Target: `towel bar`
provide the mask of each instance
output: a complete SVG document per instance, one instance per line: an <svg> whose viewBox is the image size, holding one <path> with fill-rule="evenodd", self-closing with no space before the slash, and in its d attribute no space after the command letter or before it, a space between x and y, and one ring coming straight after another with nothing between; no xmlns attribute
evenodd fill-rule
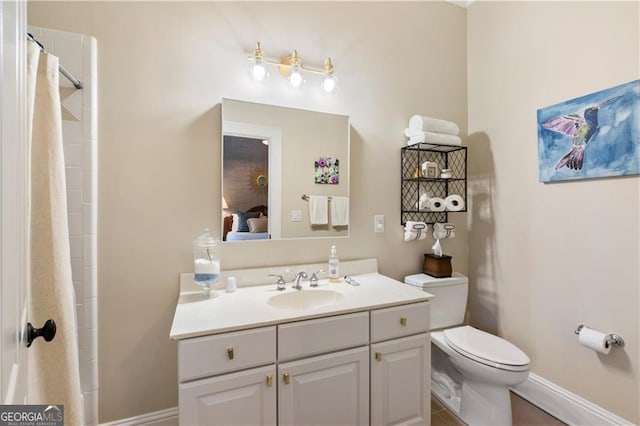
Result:
<svg viewBox="0 0 640 426"><path fill-rule="evenodd" d="M302 200L308 201L309 199L309 195L305 194L302 194L301 199L302 197ZM331 201L332 199L332 197L330 196L328 196L328 201Z"/></svg>

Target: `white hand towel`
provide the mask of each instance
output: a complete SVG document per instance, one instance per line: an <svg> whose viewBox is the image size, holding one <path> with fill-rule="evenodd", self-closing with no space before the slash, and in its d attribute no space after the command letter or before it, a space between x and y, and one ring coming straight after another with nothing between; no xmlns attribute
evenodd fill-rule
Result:
<svg viewBox="0 0 640 426"><path fill-rule="evenodd" d="M311 195L308 202L309 208L309 216L311 225L328 225L328 196L323 196Z"/></svg>
<svg viewBox="0 0 640 426"><path fill-rule="evenodd" d="M408 142L408 145L412 145L416 143L428 143L450 145L461 145L462 141L460 137L455 135L444 134L426 131L422 132L419 132L411 136Z"/></svg>
<svg viewBox="0 0 640 426"><path fill-rule="evenodd" d="M349 198L341 196L333 196L331 202L331 223L333 227L344 226L349 226Z"/></svg>
<svg viewBox="0 0 640 426"><path fill-rule="evenodd" d="M406 137L410 138L422 133L422 130L416 130L409 128L405 128L404 133Z"/></svg>
<svg viewBox="0 0 640 426"><path fill-rule="evenodd" d="M440 119L417 115L413 115L409 122L409 128L414 131L427 131L452 135L459 135L459 129L457 124L453 122Z"/></svg>
<svg viewBox="0 0 640 426"><path fill-rule="evenodd" d="M455 238L455 225L451 223L435 223L433 227L433 239L448 239Z"/></svg>
<svg viewBox="0 0 640 426"><path fill-rule="evenodd" d="M405 223L404 234L404 241L418 240L422 240L426 238L427 232L427 224L423 222L412 221L408 221Z"/></svg>

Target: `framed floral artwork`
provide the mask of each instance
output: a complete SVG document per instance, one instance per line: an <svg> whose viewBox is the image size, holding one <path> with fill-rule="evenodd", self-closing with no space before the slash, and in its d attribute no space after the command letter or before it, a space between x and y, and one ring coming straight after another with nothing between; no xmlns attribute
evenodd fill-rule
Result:
<svg viewBox="0 0 640 426"><path fill-rule="evenodd" d="M336 158L334 159L330 157L320 157L315 160L315 184L339 184L339 160Z"/></svg>

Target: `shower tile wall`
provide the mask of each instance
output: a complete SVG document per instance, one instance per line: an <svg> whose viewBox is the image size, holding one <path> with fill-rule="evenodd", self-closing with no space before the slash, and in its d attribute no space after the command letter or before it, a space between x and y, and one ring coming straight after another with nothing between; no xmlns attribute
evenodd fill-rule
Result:
<svg viewBox="0 0 640 426"><path fill-rule="evenodd" d="M42 43L47 51L59 57L61 65L84 84L84 88L78 91L64 76L60 74L60 89L62 108L62 124L66 174L68 216L73 283L75 291L81 386L84 400L86 425L98 425L98 366L97 291L97 89L97 44L94 38L82 35L29 26L29 32Z"/></svg>

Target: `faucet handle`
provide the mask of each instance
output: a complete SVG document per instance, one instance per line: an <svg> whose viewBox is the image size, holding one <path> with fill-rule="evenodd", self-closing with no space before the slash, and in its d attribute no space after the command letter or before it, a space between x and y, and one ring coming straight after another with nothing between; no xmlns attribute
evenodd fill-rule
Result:
<svg viewBox="0 0 640 426"><path fill-rule="evenodd" d="M272 277L277 277L278 279L276 282L278 291L281 291L286 289L286 283L283 276L278 274L270 274L267 276Z"/></svg>
<svg viewBox="0 0 640 426"><path fill-rule="evenodd" d="M313 272L310 279L310 287L318 287L318 279L317 274L324 272L323 268L322 270L321 268L320 270Z"/></svg>

